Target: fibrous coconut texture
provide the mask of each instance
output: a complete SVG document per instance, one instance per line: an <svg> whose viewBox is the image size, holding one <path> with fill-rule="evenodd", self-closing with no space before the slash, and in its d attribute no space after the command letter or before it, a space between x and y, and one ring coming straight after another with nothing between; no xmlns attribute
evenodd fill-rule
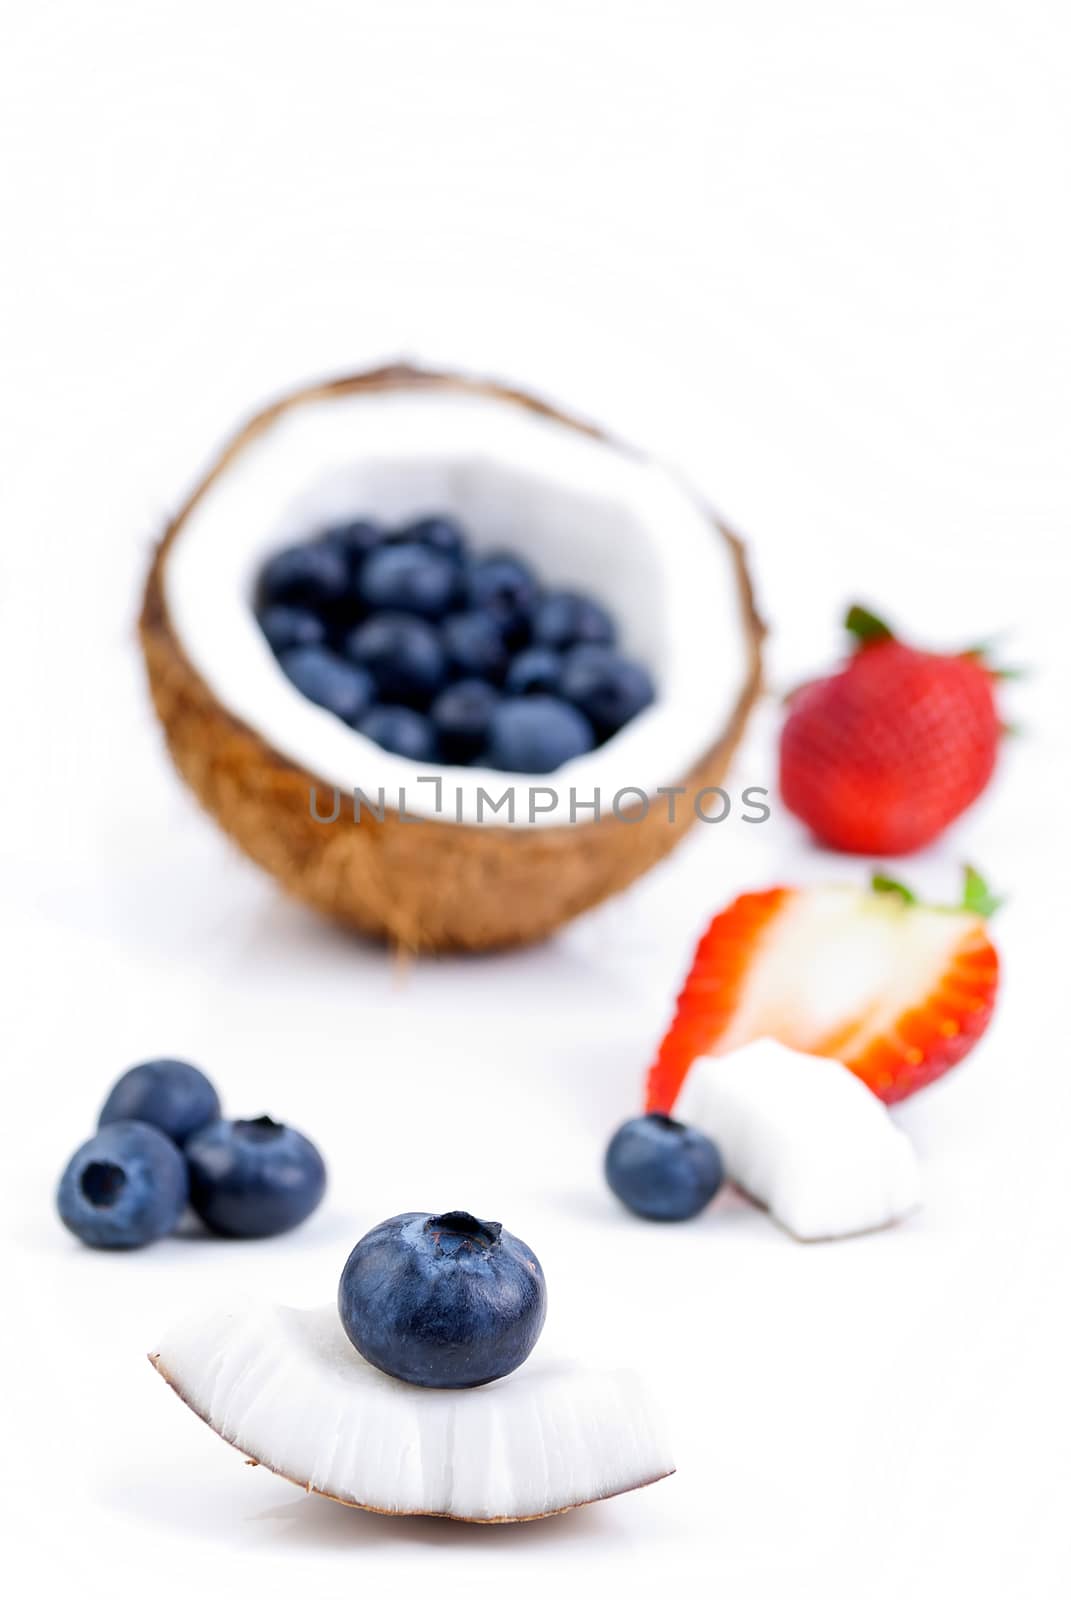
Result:
<svg viewBox="0 0 1071 1600"><path fill-rule="evenodd" d="M703 1130L720 1147L730 1178L797 1238L807 1241L839 1238L889 1226L916 1208L921 1200L920 1174L915 1154L905 1134L895 1127L882 1102L841 1062L792 1050L772 1039L761 1039L722 1056L701 1058L693 1064L676 1103L673 1115Z"/></svg>
<svg viewBox="0 0 1071 1600"><path fill-rule="evenodd" d="M334 1309L246 1308L191 1316L164 1339L149 1359L197 1415L249 1458L307 1489L364 1509L395 1515L433 1515L478 1522L518 1521L543 1517L651 1483L675 1470L647 1393L635 1373L603 1372L534 1357L521 1369L497 1383L471 1390L433 1390L402 1383L364 1362L348 1341Z"/></svg>
<svg viewBox="0 0 1071 1600"><path fill-rule="evenodd" d="M721 784L760 687L761 634L741 545L672 475L587 425L519 392L486 381L395 366L299 391L258 414L233 438L169 526L151 567L139 626L153 699L178 770L231 837L290 892L334 918L410 949L484 949L538 939L633 880L663 856L695 821L699 792ZM457 516L477 550L508 549L526 557L547 586L579 588L598 595L618 618L624 650L648 664L656 682L657 702L605 746L538 780L475 769L422 768L387 753L300 695L275 663L251 611L256 574L270 552L350 517L369 516L394 524L438 511ZM708 796L698 810L720 817L724 803ZM353 791L370 800L354 818ZM731 823L720 834L731 849Z"/></svg>

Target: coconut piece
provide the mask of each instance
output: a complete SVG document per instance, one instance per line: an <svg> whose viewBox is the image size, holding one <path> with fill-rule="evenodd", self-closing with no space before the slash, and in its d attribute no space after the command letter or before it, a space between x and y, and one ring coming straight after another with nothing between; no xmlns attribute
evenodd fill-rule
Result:
<svg viewBox="0 0 1071 1600"><path fill-rule="evenodd" d="M915 1154L905 1134L894 1126L881 1100L841 1062L792 1050L773 1039L763 1038L722 1056L701 1058L693 1064L676 1104L674 1116L703 1130L719 1146L731 1179L797 1238L806 1241L844 1237L888 1226L920 1205L920 1174Z"/></svg>
<svg viewBox="0 0 1071 1600"><path fill-rule="evenodd" d="M192 1410L248 1458L309 1490L363 1509L392 1515L433 1515L474 1522L520 1521L544 1517L649 1484L675 1471L645 1389L634 1372L600 1371L535 1357L510 1377L474 1390L433 1390L402 1383L368 1364L347 1341L335 1308L246 1307L189 1317L165 1337L149 1360Z"/></svg>
<svg viewBox="0 0 1071 1600"><path fill-rule="evenodd" d="M140 627L151 692L176 766L208 810L244 850L300 899L359 929L412 949L480 949L534 940L626 885L662 857L696 819L696 795L722 781L759 690L761 632L740 543L674 476L596 430L528 396L484 381L396 366L296 392L256 416L234 437L168 527L149 574ZM477 550L503 546L526 556L547 585L591 590L615 613L625 650L648 665L656 682L657 702L601 748L544 778L412 764L383 750L301 696L277 666L251 612L256 573L272 550L349 517L370 516L395 524L432 511L458 516ZM499 802L511 788L513 804L493 811L479 791ZM372 801L354 822L353 790Z"/></svg>

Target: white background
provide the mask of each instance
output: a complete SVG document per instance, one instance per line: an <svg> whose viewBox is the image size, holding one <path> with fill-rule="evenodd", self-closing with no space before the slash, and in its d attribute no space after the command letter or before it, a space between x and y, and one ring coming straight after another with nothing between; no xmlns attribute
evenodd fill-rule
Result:
<svg viewBox="0 0 1071 1600"><path fill-rule="evenodd" d="M5 1339L3 1434L5 1557L37 1591L98 1595L462 1593L484 1584L520 1596L565 1583L737 1596L1057 1595L1067 1587L1069 1254L1066 838L1071 321L1069 32L1059 4L410 4L97 4L4 5L0 51L0 307L2 791ZM649 1230L619 1214L599 1180L607 1132L636 1105L643 1071L705 917L740 886L861 874L864 865L817 854L790 820L702 829L668 866L540 951L399 969L313 921L232 853L173 778L148 711L132 631L149 546L185 484L239 415L288 383L402 353L489 369L542 389L683 463L748 535L773 633L770 676L778 691L831 658L844 600L865 597L926 640L968 643L1008 627L1006 653L1036 669L1007 705L1025 726L987 799L911 872L946 897L967 855L1014 896L996 927L1007 977L998 1021L968 1065L898 1113L924 1159L928 1205L918 1220L880 1237L803 1249L728 1195L693 1227ZM680 1472L653 1489L546 1524L484 1530L347 1513L246 1467L169 1396L142 1356L176 1311L236 1292L298 1302L330 1299L347 1248L370 1223L399 1209L458 1206L502 1219L537 1248L549 1278L554 1346L648 1371L673 1422ZM179 1240L130 1259L90 1255L63 1234L51 1211L54 1180L118 1069L159 1052L189 1054L216 1075L235 1115L271 1110L321 1138L334 1176L324 1211L292 1239L246 1247ZM740 785L772 778L773 697L736 768Z"/></svg>

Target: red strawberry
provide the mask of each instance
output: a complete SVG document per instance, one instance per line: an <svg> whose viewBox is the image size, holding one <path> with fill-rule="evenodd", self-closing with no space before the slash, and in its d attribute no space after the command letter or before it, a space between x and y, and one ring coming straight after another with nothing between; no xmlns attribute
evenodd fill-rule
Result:
<svg viewBox="0 0 1071 1600"><path fill-rule="evenodd" d="M979 651L950 655L922 651L896 640L886 625L860 607L850 609L845 624L860 642L857 651L836 675L808 684L794 695L781 737L780 779L783 802L824 843L839 850L878 856L901 855L928 845L983 792L994 769L1001 730L993 689L994 674Z"/></svg>
<svg viewBox="0 0 1071 1600"><path fill-rule="evenodd" d="M967 1053L990 1022L998 983L998 956L988 937L984 918L997 904L978 875L968 868L963 905L952 910L921 905L904 887L877 876L871 889L843 886L799 889L781 888L742 895L712 921L698 947L676 1011L648 1078L646 1109L669 1113L692 1062L699 1056L723 1054L757 1038L770 1036L795 1049L843 1061L885 1102L898 1101L937 1078Z"/></svg>

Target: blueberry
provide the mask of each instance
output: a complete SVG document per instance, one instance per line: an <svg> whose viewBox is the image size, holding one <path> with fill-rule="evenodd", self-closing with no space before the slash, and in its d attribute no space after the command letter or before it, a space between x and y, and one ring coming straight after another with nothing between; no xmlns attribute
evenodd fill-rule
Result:
<svg viewBox="0 0 1071 1600"><path fill-rule="evenodd" d="M465 679L447 687L433 702L430 713L442 759L451 764L467 764L482 752L487 742L492 714L499 702L499 693L483 679Z"/></svg>
<svg viewBox="0 0 1071 1600"><path fill-rule="evenodd" d="M258 612L276 604L292 605L322 612L330 609L345 598L350 585L350 573L346 557L333 545L321 542L285 548L270 558L262 569L257 587L256 604Z"/></svg>
<svg viewBox="0 0 1071 1600"><path fill-rule="evenodd" d="M465 553L465 537L458 524L451 518L442 515L419 519L402 528L396 537L400 540L423 546L460 561Z"/></svg>
<svg viewBox="0 0 1071 1600"><path fill-rule="evenodd" d="M616 637L616 627L608 612L594 600L574 592L561 591L545 595L537 604L532 617L532 637L534 643L563 651L576 644L584 643L612 645Z"/></svg>
<svg viewBox="0 0 1071 1600"><path fill-rule="evenodd" d="M560 686L562 659L553 649L534 646L520 652L513 658L507 673L505 687L507 693L515 695L547 694L556 695Z"/></svg>
<svg viewBox="0 0 1071 1600"><path fill-rule="evenodd" d="M387 704L373 707L358 725L358 731L387 751L415 761L432 762L437 755L435 731L427 716L405 706Z"/></svg>
<svg viewBox="0 0 1071 1600"><path fill-rule="evenodd" d="M333 526L321 536L320 542L339 551L345 560L352 580L358 575L366 557L388 538L386 529L379 524L367 519L359 519Z"/></svg>
<svg viewBox="0 0 1071 1600"><path fill-rule="evenodd" d="M445 683L446 671L445 655L437 631L427 622L417 617L394 613L383 613L364 622L347 635L345 648L348 658L371 672L383 701L424 708Z"/></svg>
<svg viewBox="0 0 1071 1600"><path fill-rule="evenodd" d="M375 681L368 671L321 648L312 646L288 651L280 659L280 664L287 677L305 697L353 725L365 715L375 697Z"/></svg>
<svg viewBox="0 0 1071 1600"><path fill-rule="evenodd" d="M566 702L543 695L534 695L529 697L503 700L493 713L487 755L487 765L502 770L531 774L551 773L564 763L591 750L594 742L591 728L582 715Z"/></svg>
<svg viewBox="0 0 1071 1600"><path fill-rule="evenodd" d="M388 545L372 553L365 562L360 581L360 596L368 611L390 611L411 613L430 618L442 617L449 609L457 593L458 571L456 562L448 556L419 545Z"/></svg>
<svg viewBox="0 0 1071 1600"><path fill-rule="evenodd" d="M723 1180L723 1162L717 1147L702 1133L661 1114L653 1113L627 1121L615 1134L605 1156L605 1176L612 1191L630 1210L645 1218L658 1221L684 1220L694 1216L713 1199Z"/></svg>
<svg viewBox="0 0 1071 1600"><path fill-rule="evenodd" d="M314 612L291 606L279 604L268 606L258 617L258 622L273 652L278 655L293 648L323 645L327 638L327 628L323 619Z"/></svg>
<svg viewBox="0 0 1071 1600"><path fill-rule="evenodd" d="M118 1079L105 1101L97 1122L100 1128L121 1120L134 1120L154 1126L181 1147L194 1132L220 1116L220 1100L214 1085L198 1068L182 1060L162 1058L144 1062L131 1068Z"/></svg>
<svg viewBox="0 0 1071 1600"><path fill-rule="evenodd" d="M486 678L500 684L505 676L510 659L501 624L485 611L464 611L447 617L441 626L441 638L450 668L461 676Z"/></svg>
<svg viewBox="0 0 1071 1600"><path fill-rule="evenodd" d="M58 1188L57 1205L63 1224L85 1244L102 1249L134 1249L174 1232L182 1215L188 1196L186 1164L178 1147L157 1127L131 1119L110 1122L78 1148L65 1169Z"/></svg>
<svg viewBox="0 0 1071 1600"><path fill-rule="evenodd" d="M446 1389L476 1387L511 1373L529 1356L542 1330L546 1309L546 1288L540 1264L530 1248L495 1222L482 1221L463 1211L434 1216L417 1212L392 1217L366 1233L351 1253L342 1272L338 1295L339 1315L348 1338L367 1361L397 1379L421 1386Z"/></svg>
<svg viewBox="0 0 1071 1600"><path fill-rule="evenodd" d="M538 583L527 564L512 555L497 553L477 558L469 565L466 576L467 599L470 608L485 611L498 620L511 644L518 644L527 640L529 634L531 614L539 595Z"/></svg>
<svg viewBox="0 0 1071 1600"><path fill-rule="evenodd" d="M647 669L607 648L580 646L565 657L561 682L561 694L585 714L600 738L609 738L654 700L654 687Z"/></svg>
<svg viewBox="0 0 1071 1600"><path fill-rule="evenodd" d="M326 1187L326 1169L317 1148L300 1133L265 1116L247 1120L213 1122L192 1137L185 1147L193 1209L212 1232L232 1238L264 1238L288 1231L306 1219L319 1205Z"/></svg>

